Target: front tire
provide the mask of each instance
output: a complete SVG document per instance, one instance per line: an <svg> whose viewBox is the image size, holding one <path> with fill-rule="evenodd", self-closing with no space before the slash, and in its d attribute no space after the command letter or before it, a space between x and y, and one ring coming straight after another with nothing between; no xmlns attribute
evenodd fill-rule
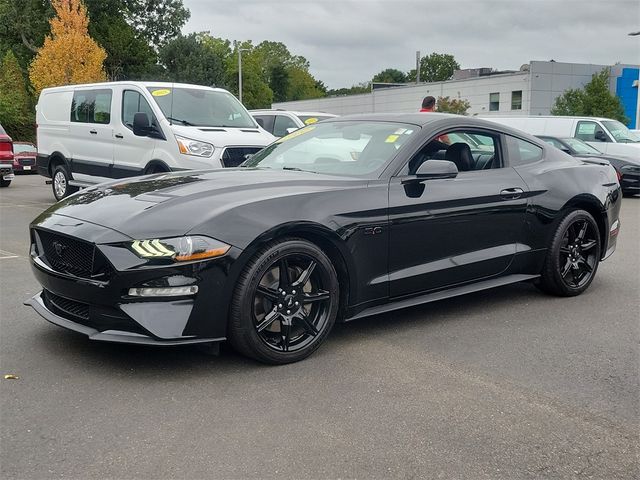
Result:
<svg viewBox="0 0 640 480"><path fill-rule="evenodd" d="M575 210L568 213L560 222L554 235L548 250L541 278L537 285L542 290L553 295L564 296L573 296L578 295L585 291L593 280L597 270L601 254L600 234L597 224L591 214L583 210Z"/></svg>
<svg viewBox="0 0 640 480"><path fill-rule="evenodd" d="M319 247L305 240L291 238L267 244L249 261L237 283L232 302L229 324L229 340L235 349L245 355L265 363L274 364L284 364L299 361L311 355L322 343L332 329L337 315L339 302L339 286L336 272L329 258Z"/></svg>
<svg viewBox="0 0 640 480"><path fill-rule="evenodd" d="M69 185L70 176L65 165L57 165L54 169L52 177L52 188L54 196L58 201L78 191L78 187Z"/></svg>

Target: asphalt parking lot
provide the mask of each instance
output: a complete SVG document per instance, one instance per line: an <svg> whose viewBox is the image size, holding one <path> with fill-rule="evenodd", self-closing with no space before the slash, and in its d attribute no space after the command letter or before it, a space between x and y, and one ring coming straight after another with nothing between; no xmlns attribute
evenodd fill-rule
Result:
<svg viewBox="0 0 640 480"><path fill-rule="evenodd" d="M27 263L27 224L54 200L42 176L18 176L10 187L0 191L0 374L17 374L18 380L0 379L0 477L17 479L56 478L400 478L512 479L527 478L638 478L640 415L640 197L623 199L622 230L616 254L602 265L590 289L580 297L564 299L545 296L528 284L510 286L337 326L323 348L303 363L271 368L243 358L225 347L219 357L210 357L193 348L155 348L97 343L48 323L21 302L39 290Z"/></svg>

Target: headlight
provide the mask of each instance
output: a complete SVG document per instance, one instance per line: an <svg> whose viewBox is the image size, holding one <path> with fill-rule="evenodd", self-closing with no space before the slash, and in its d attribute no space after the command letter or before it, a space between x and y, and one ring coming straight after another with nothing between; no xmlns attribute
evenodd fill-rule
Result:
<svg viewBox="0 0 640 480"><path fill-rule="evenodd" d="M167 260L175 262L183 262L208 259L219 257L225 255L230 248L230 246L217 240L202 236L186 236L177 238L161 239L133 240L130 244L130 249L139 257L152 260Z"/></svg>
<svg viewBox="0 0 640 480"><path fill-rule="evenodd" d="M186 138L181 136L175 135L178 145L180 153L187 155L190 155L202 157L211 157L213 153L214 149L213 145L209 143L193 140Z"/></svg>

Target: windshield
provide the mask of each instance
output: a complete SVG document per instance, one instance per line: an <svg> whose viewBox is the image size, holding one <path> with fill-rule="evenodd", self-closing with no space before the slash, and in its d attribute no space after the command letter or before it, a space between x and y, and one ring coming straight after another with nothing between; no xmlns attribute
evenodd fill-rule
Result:
<svg viewBox="0 0 640 480"><path fill-rule="evenodd" d="M298 117L305 125L309 125L331 118L335 118L330 116L314 115L298 115Z"/></svg>
<svg viewBox="0 0 640 480"><path fill-rule="evenodd" d="M276 169L300 170L317 173L353 176L371 176L386 166L395 155L420 128L416 126L399 123L377 122L357 122L332 122L306 126L278 140L250 158L243 166Z"/></svg>
<svg viewBox="0 0 640 480"><path fill-rule="evenodd" d="M579 139L573 138L566 138L562 140L574 151L579 154L601 154L601 152L595 148L590 145Z"/></svg>
<svg viewBox="0 0 640 480"><path fill-rule="evenodd" d="M633 143L640 142L640 137L629 130L626 126L621 123L617 121L612 120L608 120L602 122L617 142L626 143Z"/></svg>
<svg viewBox="0 0 640 480"><path fill-rule="evenodd" d="M35 147L36 146L34 146L30 144L25 144L13 143L14 153L33 152L35 153L37 151Z"/></svg>
<svg viewBox="0 0 640 480"><path fill-rule="evenodd" d="M241 104L234 96L226 92L195 88L177 88L149 87L152 97L167 119L173 124L203 127L224 127L255 128L256 124L252 118L244 109Z"/></svg>

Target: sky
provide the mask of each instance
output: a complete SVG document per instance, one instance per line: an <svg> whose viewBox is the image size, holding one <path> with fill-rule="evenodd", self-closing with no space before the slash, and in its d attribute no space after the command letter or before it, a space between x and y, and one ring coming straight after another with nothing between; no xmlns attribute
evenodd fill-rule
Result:
<svg viewBox="0 0 640 480"><path fill-rule="evenodd" d="M209 31L212 36L235 40L251 40L256 44L264 40L283 42L292 54L304 56L310 63L310 73L330 88L350 87L355 84L368 81L377 73L387 68L396 68L405 72L415 67L416 51L420 50L423 56L432 52L452 54L463 68L489 67L502 70L516 70L533 59L610 65L615 62L640 64L640 36L632 37L627 33L640 31L640 2L635 0L315 0L183 0L184 5L191 10L191 18L182 33Z"/></svg>

